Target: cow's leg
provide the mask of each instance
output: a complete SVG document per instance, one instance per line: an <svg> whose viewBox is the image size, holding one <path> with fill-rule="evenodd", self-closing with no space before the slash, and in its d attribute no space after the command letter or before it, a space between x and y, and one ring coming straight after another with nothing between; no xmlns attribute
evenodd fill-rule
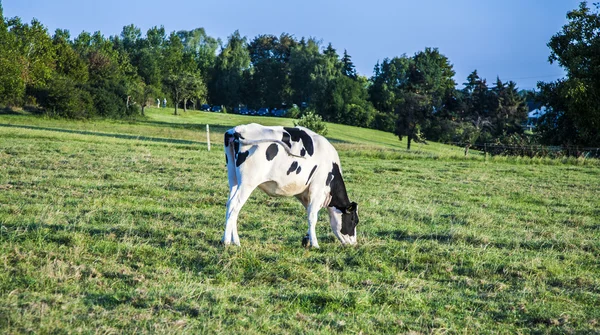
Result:
<svg viewBox="0 0 600 335"><path fill-rule="evenodd" d="M309 242L311 247L316 248L320 248L317 240L316 231L316 225L318 218L318 213L321 208L322 203L322 199L316 199L312 198L307 207L308 219L308 229L307 234Z"/></svg>
<svg viewBox="0 0 600 335"><path fill-rule="evenodd" d="M310 196L308 191L305 192L301 194L295 196L302 204L309 214L308 209ZM308 230L306 234L302 239L302 246L304 247L308 247L310 242L310 223L309 226Z"/></svg>
<svg viewBox="0 0 600 335"><path fill-rule="evenodd" d="M243 185L239 185L235 191L232 189L227 203L226 218L225 229L222 241L225 245L231 244L232 242L237 245L240 245L239 237L237 231L237 221L240 210L248 199L254 188Z"/></svg>

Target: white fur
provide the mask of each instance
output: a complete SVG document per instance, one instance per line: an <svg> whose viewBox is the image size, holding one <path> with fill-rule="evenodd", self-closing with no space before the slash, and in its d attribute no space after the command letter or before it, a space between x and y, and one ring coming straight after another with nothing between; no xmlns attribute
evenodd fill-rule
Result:
<svg viewBox="0 0 600 335"><path fill-rule="evenodd" d="M243 139L239 140L240 152L250 151L249 157L237 168L235 163L234 138L225 147L228 163L228 176L230 192L227 204L225 230L222 240L224 244L240 244L237 228L237 219L240 211L252 192L257 187L272 196L294 196L299 199L306 209L308 218L308 235L311 247L319 248L315 230L319 211L322 207L328 207L331 226L334 235L344 244L356 244L356 236L345 235L341 233L342 223L342 212L333 207L327 206L331 200L330 187L326 185L326 179L334 163L340 166L339 158L336 150L325 138L305 128L299 127L312 137L314 152L312 156L306 154L303 158L300 153L303 147L302 141L296 142L291 141L291 148L281 141L284 129L280 127L267 127L256 124L238 126L227 131L232 134L236 132L242 135ZM278 144L278 153L270 162L266 158L266 150L273 143ZM288 169L295 160L301 168L300 173L292 172L288 174ZM309 174L316 164L317 168L308 181Z"/></svg>

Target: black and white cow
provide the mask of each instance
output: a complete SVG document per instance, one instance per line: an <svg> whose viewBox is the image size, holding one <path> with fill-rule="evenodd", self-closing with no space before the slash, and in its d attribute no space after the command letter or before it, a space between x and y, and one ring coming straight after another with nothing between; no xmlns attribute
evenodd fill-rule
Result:
<svg viewBox="0 0 600 335"><path fill-rule="evenodd" d="M224 244L240 244L237 228L237 218L242 207L256 187L273 196L295 196L306 208L308 216L308 231L302 242L316 248L319 247L315 230L319 210L324 207L328 208L331 228L342 244L356 244L356 226L359 222L356 203L349 200L343 179L338 155L335 149L325 138L306 128L300 127L268 127L257 124L248 124L229 129L224 136L224 146L227 164L230 191L227 203L225 231L222 240Z"/></svg>

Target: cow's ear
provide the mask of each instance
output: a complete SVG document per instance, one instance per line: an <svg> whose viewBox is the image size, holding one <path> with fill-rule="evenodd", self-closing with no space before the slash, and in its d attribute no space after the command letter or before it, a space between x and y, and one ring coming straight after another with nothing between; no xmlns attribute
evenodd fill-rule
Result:
<svg viewBox="0 0 600 335"><path fill-rule="evenodd" d="M350 213L355 212L357 208L357 203L355 202L353 202L345 209L345 213L349 214Z"/></svg>

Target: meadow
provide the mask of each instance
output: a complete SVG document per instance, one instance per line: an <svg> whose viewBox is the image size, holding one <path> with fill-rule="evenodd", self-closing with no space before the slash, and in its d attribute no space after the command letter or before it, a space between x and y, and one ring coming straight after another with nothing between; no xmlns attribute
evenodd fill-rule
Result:
<svg viewBox="0 0 600 335"><path fill-rule="evenodd" d="M126 121L69 121L36 117L20 112L0 114L0 334L37 333L245 333L342 333L346 334L403 333L531 334L600 333L600 164L598 160L488 157L474 151L466 158L462 149L434 143L413 145L411 152L394 135L371 130L330 124L328 137L338 150L350 198L359 204L358 246L345 248L332 236L325 210L321 210L317 229L321 249L305 249L300 244L307 227L304 208L294 198L271 198L256 190L239 215L240 248L220 246L228 189L221 133L233 125L252 122L291 126L294 120L190 111L180 116L169 115L173 111L150 108L145 119ZM211 124L212 151L207 151L205 124Z"/></svg>

